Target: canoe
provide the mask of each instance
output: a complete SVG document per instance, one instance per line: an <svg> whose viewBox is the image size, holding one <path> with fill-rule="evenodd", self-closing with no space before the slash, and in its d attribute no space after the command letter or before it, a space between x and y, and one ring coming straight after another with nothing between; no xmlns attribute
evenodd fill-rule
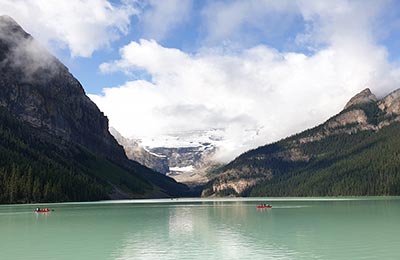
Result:
<svg viewBox="0 0 400 260"><path fill-rule="evenodd" d="M259 209L272 208L272 205L264 205L266 206L262 205L257 205L256 208Z"/></svg>
<svg viewBox="0 0 400 260"><path fill-rule="evenodd" d="M48 213L54 211L52 210L34 210L35 213Z"/></svg>

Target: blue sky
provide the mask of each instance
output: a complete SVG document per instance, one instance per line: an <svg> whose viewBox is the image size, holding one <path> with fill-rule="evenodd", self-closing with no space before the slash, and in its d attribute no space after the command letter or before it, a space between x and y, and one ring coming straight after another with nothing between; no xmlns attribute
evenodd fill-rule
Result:
<svg viewBox="0 0 400 260"><path fill-rule="evenodd" d="M323 1L313 0L281 1L265 0L232 1L152 0L89 0L52 1L38 0L2 0L0 4L0 12L11 16L64 63L80 81L90 97L109 118L110 124L126 136L146 137L182 131L221 129L222 137L220 160L228 160L251 148L274 141L320 123L341 110L349 98L368 87L380 97L400 87L400 5L398 1L351 1L341 0Z"/></svg>
<svg viewBox="0 0 400 260"><path fill-rule="evenodd" d="M205 13L211 6L220 4L228 6L236 1L188 1L188 7L185 11L189 17L177 22L169 28L166 34L160 35L146 28L141 18L148 12L154 11L156 4L146 1L132 2L141 14L129 16L129 30L125 33L120 34L117 40L113 41L110 46L96 50L88 57L72 56L69 48L59 49L53 49L56 55L69 67L71 71L82 83L87 92L93 94L100 94L103 88L121 85L128 80L144 78L148 78L143 70L128 76L120 71L110 74L100 72L99 67L103 62L119 59L119 49L133 41L141 39L156 39L159 44L168 48L176 48L188 53L195 53L200 49L206 47L218 47L225 46L233 51L237 51L261 44L266 45L281 52L298 52L311 55L325 44L324 42L311 47L307 44L299 44L296 40L296 36L306 32L309 24L300 13L295 13L288 11L268 12L257 18L256 22L245 21L222 38L208 40L209 35L205 25L207 17ZM376 43L385 47L388 52L388 61L397 63L400 59L400 12L399 3L395 1L388 1L380 5L384 8L374 19L371 30L376 30ZM121 6L121 1L109 1L115 6ZM179 5L179 1L171 1L171 5ZM262 8L268 8L268 4L264 5L260 4ZM264 1L253 1L260 3Z"/></svg>
<svg viewBox="0 0 400 260"><path fill-rule="evenodd" d="M168 48L177 48L188 53L196 53L197 50L206 47L219 47L228 45L228 47L238 51L244 48L258 45L259 44L265 44L281 51L301 51L309 54L308 49L294 43L296 35L305 30L305 24L300 14L273 13L261 18L257 26L244 23L241 27L239 31L234 31L224 39L217 39L211 42L207 40L207 30L204 24L205 16L204 12L210 5L215 4L215 1L186 1L190 4L185 11L191 17L178 22L169 28L167 34L158 36L157 32L147 31L141 20L140 16L131 16L130 19L129 31L125 34L121 34L118 40L112 42L110 48L95 50L90 57L71 57L71 53L69 49L58 49L54 50L56 55L69 67L71 71L82 83L88 93L99 94L104 87L114 86L123 84L128 79L135 79L147 77L139 72L128 77L122 73L105 74L100 72L99 67L100 64L107 61L118 59L119 55L119 49L132 41L137 41L140 39L156 39L159 44ZM140 9L142 15L155 9L152 5L144 1L140 4L136 4L135 7ZM118 1L110 1L116 6L122 3ZM173 1L172 5L179 4L179 1ZM221 1L221 3L229 3L229 1ZM279 26L279 30L275 29Z"/></svg>

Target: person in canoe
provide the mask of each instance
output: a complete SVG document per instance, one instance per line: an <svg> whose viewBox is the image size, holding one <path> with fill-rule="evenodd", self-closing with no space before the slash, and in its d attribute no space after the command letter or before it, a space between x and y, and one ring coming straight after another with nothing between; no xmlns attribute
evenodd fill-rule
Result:
<svg viewBox="0 0 400 260"><path fill-rule="evenodd" d="M272 205L264 203L260 203L260 204L255 207L262 209L265 208L272 208Z"/></svg>
<svg viewBox="0 0 400 260"><path fill-rule="evenodd" d="M50 208L46 208L42 209L38 207L38 208L35 209L34 212L40 213L44 213L51 212L54 211L49 209Z"/></svg>

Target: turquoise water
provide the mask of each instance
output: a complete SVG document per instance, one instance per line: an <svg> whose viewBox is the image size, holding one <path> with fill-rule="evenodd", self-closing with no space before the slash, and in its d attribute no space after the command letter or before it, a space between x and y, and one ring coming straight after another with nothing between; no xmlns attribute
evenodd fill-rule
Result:
<svg viewBox="0 0 400 260"><path fill-rule="evenodd" d="M400 197L384 198L340 199L247 199L215 200L156 200L61 204L0 206L0 259L201 259L396 259L400 259ZM47 206L55 210L53 213L39 214L31 212L35 206ZM259 201L273 204L273 209L257 210L255 207Z"/></svg>

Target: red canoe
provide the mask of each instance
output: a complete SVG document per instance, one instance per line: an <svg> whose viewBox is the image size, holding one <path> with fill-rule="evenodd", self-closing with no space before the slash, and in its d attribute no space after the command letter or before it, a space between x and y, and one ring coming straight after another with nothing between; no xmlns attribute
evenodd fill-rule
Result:
<svg viewBox="0 0 400 260"><path fill-rule="evenodd" d="M259 209L272 208L272 205L257 205L256 208Z"/></svg>
<svg viewBox="0 0 400 260"><path fill-rule="evenodd" d="M46 213L54 211L52 210L47 210L43 209L37 210L35 208L34 212L37 213Z"/></svg>

